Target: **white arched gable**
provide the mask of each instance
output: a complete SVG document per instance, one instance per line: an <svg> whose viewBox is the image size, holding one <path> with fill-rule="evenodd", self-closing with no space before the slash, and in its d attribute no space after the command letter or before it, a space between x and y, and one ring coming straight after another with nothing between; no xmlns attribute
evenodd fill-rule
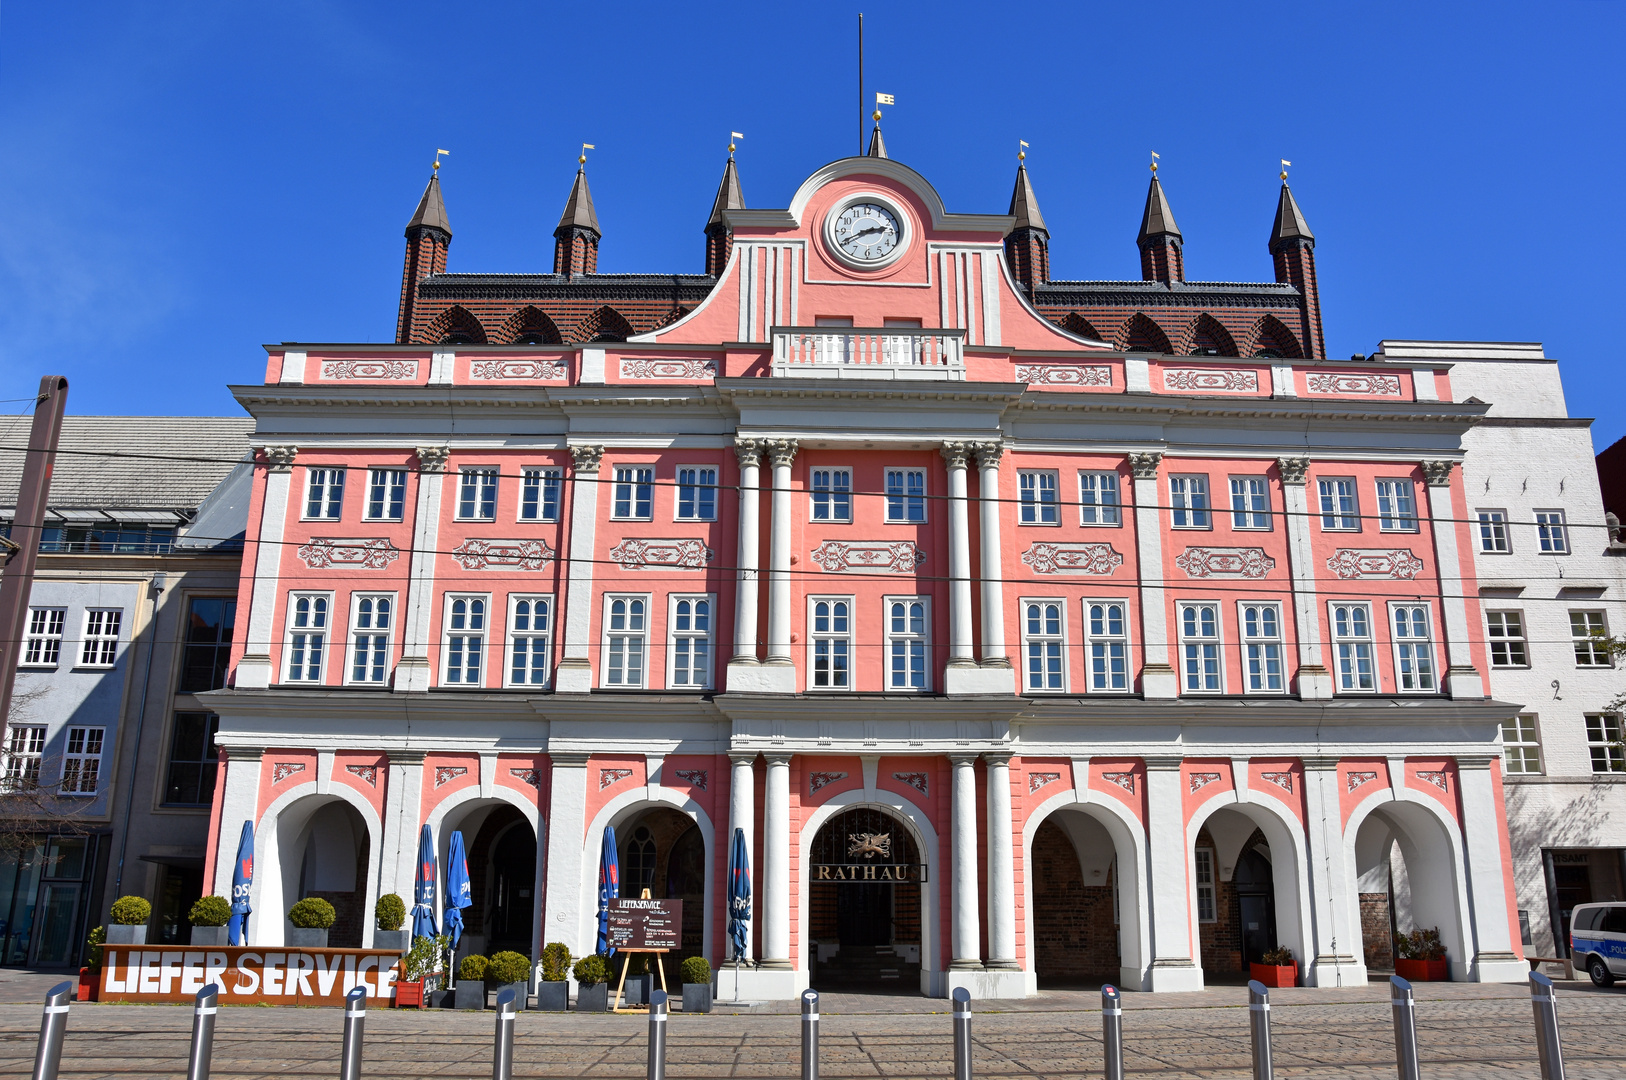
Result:
<svg viewBox="0 0 1626 1080"><path fill-rule="evenodd" d="M327 793L319 792L317 781L312 781L295 786L274 799L261 814L255 828L255 871L251 894L250 938L255 946L273 946L284 944L286 916L284 904L285 871L281 837L284 823L301 830L308 818L323 806L334 801L343 801L358 811L367 829L369 841L369 855L364 898L365 910L370 913L378 895L379 869L383 852L382 826L376 811L360 792L343 783L329 784ZM363 947L371 947L373 919L363 918ZM314 801L304 806L299 805L308 798Z"/></svg>

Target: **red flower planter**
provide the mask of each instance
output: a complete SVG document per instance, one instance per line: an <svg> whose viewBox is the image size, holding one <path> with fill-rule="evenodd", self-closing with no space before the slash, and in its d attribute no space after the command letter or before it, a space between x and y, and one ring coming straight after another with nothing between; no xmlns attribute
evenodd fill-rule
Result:
<svg viewBox="0 0 1626 1080"><path fill-rule="evenodd" d="M1292 987L1296 985L1297 967L1296 963L1281 966L1258 963L1250 963L1250 978L1272 988Z"/></svg>
<svg viewBox="0 0 1626 1080"><path fill-rule="evenodd" d="M80 969L77 987L76 1001L87 1002L96 1000L98 986L92 969L86 967Z"/></svg>
<svg viewBox="0 0 1626 1080"><path fill-rule="evenodd" d="M424 997L423 985L422 981L411 982L405 981L398 981L394 984L395 990L395 1007L400 1008L413 1007L422 1009Z"/></svg>
<svg viewBox="0 0 1626 1080"><path fill-rule="evenodd" d="M1398 958L1395 962L1395 974L1410 982L1450 981L1449 959L1425 960Z"/></svg>

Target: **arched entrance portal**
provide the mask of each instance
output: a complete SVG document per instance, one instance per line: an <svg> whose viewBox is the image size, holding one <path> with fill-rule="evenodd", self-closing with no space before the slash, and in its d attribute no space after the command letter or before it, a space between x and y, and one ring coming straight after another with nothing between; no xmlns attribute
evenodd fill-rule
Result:
<svg viewBox="0 0 1626 1080"><path fill-rule="evenodd" d="M1198 834L1192 853L1191 872L1202 967L1209 981L1222 983L1246 977L1249 964L1262 961L1263 954L1285 944L1293 950L1296 961L1303 963L1289 917L1284 927L1281 913L1282 887L1290 888L1295 880L1290 861L1282 882L1275 849L1264 831L1247 812L1223 807L1207 819Z"/></svg>
<svg viewBox="0 0 1626 1080"><path fill-rule="evenodd" d="M1114 843L1106 828L1085 813L1061 809L1046 819L1033 835L1028 863L1032 877L1033 964L1040 988L1118 983L1122 969L1121 951L1123 899ZM1129 906L1132 925L1134 912L1132 895Z"/></svg>
<svg viewBox="0 0 1626 1080"><path fill-rule="evenodd" d="M651 898L683 900L682 949L662 959L669 980L675 979L676 966L687 957L704 955L706 861L704 837L701 828L687 815L669 806L645 806L616 826L621 878L621 896L637 898L647 889Z"/></svg>
<svg viewBox="0 0 1626 1080"><path fill-rule="evenodd" d="M1352 850L1358 887L1358 924L1362 935L1362 953L1369 970L1393 970L1397 939L1417 930L1438 930L1455 978L1467 978L1469 944L1464 928L1465 900L1459 871L1460 857L1445 826L1423 803L1388 801L1377 805L1356 821Z"/></svg>
<svg viewBox="0 0 1626 1080"><path fill-rule="evenodd" d="M520 810L509 803L476 801L459 808L442 822L438 843L444 868L452 832L462 831L470 879L472 905L463 911L464 934L457 951L459 956L477 953L489 956L505 949L531 956L537 917L536 883L538 851L536 834L530 822Z"/></svg>
<svg viewBox="0 0 1626 1080"><path fill-rule="evenodd" d="M897 987L912 992L920 985L921 941L921 893L926 872L912 834L893 814L879 807L863 806L841 811L825 823L814 838L809 867L809 968L813 986L876 990Z"/></svg>

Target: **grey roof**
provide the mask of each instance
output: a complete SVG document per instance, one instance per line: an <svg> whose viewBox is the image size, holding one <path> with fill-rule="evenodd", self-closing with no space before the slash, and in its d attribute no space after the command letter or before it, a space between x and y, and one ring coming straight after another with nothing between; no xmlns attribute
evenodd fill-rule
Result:
<svg viewBox="0 0 1626 1080"><path fill-rule="evenodd" d="M1030 228L1048 232L1041 213L1025 165L1019 165L1008 214L1016 219L1013 229Z"/></svg>
<svg viewBox="0 0 1626 1080"><path fill-rule="evenodd" d="M579 167L567 203L555 232L575 227L590 229L596 234L602 235L583 167Z"/></svg>
<svg viewBox="0 0 1626 1080"><path fill-rule="evenodd" d="M879 123L875 126L866 156L870 157L889 158L886 150Z"/></svg>
<svg viewBox="0 0 1626 1080"><path fill-rule="evenodd" d="M434 228L445 232L449 237L452 231L446 213L437 173L432 175L415 213L406 228L406 235L410 238L414 230L420 227Z"/></svg>
<svg viewBox="0 0 1626 1080"><path fill-rule="evenodd" d="M249 451L249 438L256 424L251 417L67 416L63 422L48 503L49 509L174 511L188 519ZM0 507L14 507L32 419L31 414L0 417Z"/></svg>
<svg viewBox="0 0 1626 1080"><path fill-rule="evenodd" d="M734 158L730 154L714 203L712 211L707 223L707 228L722 223L724 211L746 208Z"/></svg>
<svg viewBox="0 0 1626 1080"><path fill-rule="evenodd" d="M203 550L238 545L245 535L253 487L254 465L252 457L245 457L221 482L197 509L196 515L183 534L176 540L175 547L182 550Z"/></svg>
<svg viewBox="0 0 1626 1080"><path fill-rule="evenodd" d="M1181 234L1177 226L1167 199L1155 172L1151 180L1142 222L1137 238L1137 245L1143 244L1150 237L1170 235L1181 239Z"/></svg>
<svg viewBox="0 0 1626 1080"><path fill-rule="evenodd" d="M1269 244L1272 253L1279 242L1300 239L1314 242L1314 236L1297 205L1285 180L1282 185L1278 206Z"/></svg>

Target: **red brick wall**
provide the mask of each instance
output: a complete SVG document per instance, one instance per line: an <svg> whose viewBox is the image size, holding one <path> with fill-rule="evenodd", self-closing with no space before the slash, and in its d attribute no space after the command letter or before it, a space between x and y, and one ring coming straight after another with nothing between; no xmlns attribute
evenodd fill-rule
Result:
<svg viewBox="0 0 1626 1080"><path fill-rule="evenodd" d="M1391 926L1390 899L1388 893L1360 893L1360 904L1362 939L1365 963L1369 969L1387 971L1393 969L1393 946Z"/></svg>
<svg viewBox="0 0 1626 1080"><path fill-rule="evenodd" d="M1040 979L1074 979L1100 976L1116 981L1120 962L1111 885L1092 887L1084 885L1078 856L1071 842L1059 827L1047 821L1034 834L1030 867L1033 888L1034 970Z"/></svg>

